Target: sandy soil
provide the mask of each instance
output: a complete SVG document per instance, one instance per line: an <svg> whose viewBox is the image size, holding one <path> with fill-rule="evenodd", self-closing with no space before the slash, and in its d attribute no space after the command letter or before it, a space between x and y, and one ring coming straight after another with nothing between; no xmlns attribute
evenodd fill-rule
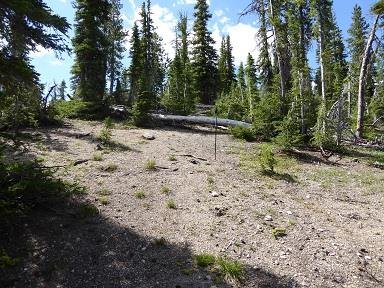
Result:
<svg viewBox="0 0 384 288"><path fill-rule="evenodd" d="M123 145L114 151L97 149L98 142L95 138L103 126L98 122L72 121L64 128L38 130L41 141L28 144L29 155L41 157L45 166L69 165L58 170L57 175L86 186L88 192L84 200L96 205L101 213L97 216L81 220L68 213L50 213L36 212L33 223L27 219L14 228L11 235L17 235L18 253L25 255L20 265L6 273L0 273L0 286L5 287L231 287L235 286L244 287L384 287L384 171L368 165L369 155L362 152L348 157L335 155L325 162L316 152L304 151L278 156L279 162L274 175L263 175L255 161L260 144L240 142L225 134L218 134L217 160L214 160L214 135L209 129L195 130L166 128L150 130L114 128L112 140ZM246 276L242 283L227 282L220 284L214 284L214 272L195 266L193 256L201 253L219 255L238 260L245 265ZM284 228L286 236L274 238L273 228ZM148 160L155 160L156 169L148 170ZM145 133L155 136L154 140L142 139ZM79 165L71 165L77 160L90 160ZM170 201L174 202L176 209L169 208ZM100 154L101 161L92 160Z"/></svg>

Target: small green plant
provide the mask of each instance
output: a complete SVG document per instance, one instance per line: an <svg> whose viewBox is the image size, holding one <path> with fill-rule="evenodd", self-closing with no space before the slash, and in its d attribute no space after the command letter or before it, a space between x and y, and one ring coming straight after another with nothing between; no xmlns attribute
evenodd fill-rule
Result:
<svg viewBox="0 0 384 288"><path fill-rule="evenodd" d="M146 198L146 195L143 189L139 189L141 190L137 190L134 194L135 197L139 199L143 199Z"/></svg>
<svg viewBox="0 0 384 288"><path fill-rule="evenodd" d="M272 235L273 235L275 239L286 236L287 235L286 230L285 228L274 227L272 231Z"/></svg>
<svg viewBox="0 0 384 288"><path fill-rule="evenodd" d="M206 253L201 253L203 254L199 254L195 256L194 255L194 260L199 267L207 267L214 264L216 259L216 258L214 255Z"/></svg>
<svg viewBox="0 0 384 288"><path fill-rule="evenodd" d="M102 196L107 196L112 194L112 191L106 188L101 189L98 193L98 194Z"/></svg>
<svg viewBox="0 0 384 288"><path fill-rule="evenodd" d="M161 191L161 193L166 194L168 195L170 192L171 191L169 187L167 186L162 186Z"/></svg>
<svg viewBox="0 0 384 288"><path fill-rule="evenodd" d="M263 144L260 149L260 152L257 159L260 165L263 172L274 172L274 168L277 163L277 159L276 161L275 155L272 149L272 146L267 144Z"/></svg>
<svg viewBox="0 0 384 288"><path fill-rule="evenodd" d="M102 154L98 153L97 153L95 154L94 154L92 159L94 160L92 161L102 161L103 159L103 158Z"/></svg>
<svg viewBox="0 0 384 288"><path fill-rule="evenodd" d="M157 170L156 169L156 161L152 159L148 160L145 163L145 169L151 171Z"/></svg>
<svg viewBox="0 0 384 288"><path fill-rule="evenodd" d="M19 259L17 258L13 258L8 255L5 251L1 250L0 251L0 269L9 268L15 266L19 261Z"/></svg>
<svg viewBox="0 0 384 288"><path fill-rule="evenodd" d="M110 201L107 196L100 196L98 199L99 202L103 205L107 205L111 202Z"/></svg>
<svg viewBox="0 0 384 288"><path fill-rule="evenodd" d="M254 140L255 140L255 136L252 130L252 129L240 126L238 126L230 128L230 132L235 138L244 140L250 142Z"/></svg>
<svg viewBox="0 0 384 288"><path fill-rule="evenodd" d="M95 216L99 213L99 209L98 211L97 207L90 203L82 203L81 205L80 203L78 215L81 217L79 218L86 218Z"/></svg>
<svg viewBox="0 0 384 288"><path fill-rule="evenodd" d="M101 167L101 170L107 172L112 172L116 171L118 167L117 165L113 163L110 163L105 166Z"/></svg>
<svg viewBox="0 0 384 288"><path fill-rule="evenodd" d="M214 183L214 178L210 176L207 178L207 180L209 185L213 185Z"/></svg>
<svg viewBox="0 0 384 288"><path fill-rule="evenodd" d="M219 273L225 278L229 280L233 280L241 282L243 278L244 274L244 267L240 262L232 260L222 257L221 257L216 260L216 262L219 268Z"/></svg>
<svg viewBox="0 0 384 288"><path fill-rule="evenodd" d="M170 209L177 209L177 207L175 201L173 199L169 199L167 202L167 207Z"/></svg>
<svg viewBox="0 0 384 288"><path fill-rule="evenodd" d="M175 155L173 154L171 154L168 158L169 161L177 161L177 159Z"/></svg>
<svg viewBox="0 0 384 288"><path fill-rule="evenodd" d="M99 138L101 142L107 144L111 142L112 134L112 129L114 126L114 125L111 118L109 117L108 117L104 120L104 124L102 130L101 130L98 138Z"/></svg>

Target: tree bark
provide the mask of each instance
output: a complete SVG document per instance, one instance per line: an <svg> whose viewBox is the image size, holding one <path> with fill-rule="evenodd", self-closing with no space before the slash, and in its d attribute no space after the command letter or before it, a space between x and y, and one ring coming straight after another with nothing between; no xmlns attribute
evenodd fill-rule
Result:
<svg viewBox="0 0 384 288"><path fill-rule="evenodd" d="M271 21L272 30L274 38L274 43L277 60L279 69L280 79L280 91L281 111L283 114L284 110L286 92L286 84L285 86L286 80L285 70L284 68L282 56L281 54L279 41L276 28L276 25ZM269 0L270 16L273 21L274 15L274 8L272 0Z"/></svg>
<svg viewBox="0 0 384 288"><path fill-rule="evenodd" d="M362 138L363 136L364 119L365 107L365 90L366 74L367 74L370 55L371 49L378 23L379 15L377 15L374 22L370 35L367 42L363 57L360 71L359 82L358 102L357 104L358 108L356 130L355 134L357 138Z"/></svg>

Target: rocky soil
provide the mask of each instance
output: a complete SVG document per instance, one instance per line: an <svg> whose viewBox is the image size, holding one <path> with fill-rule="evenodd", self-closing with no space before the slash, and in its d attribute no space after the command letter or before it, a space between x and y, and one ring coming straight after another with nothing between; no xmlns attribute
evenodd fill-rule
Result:
<svg viewBox="0 0 384 288"><path fill-rule="evenodd" d="M384 170L373 165L379 156L384 160L384 152L356 150L348 156L334 155L327 161L314 151L298 151L277 155L278 161L275 174L262 174L256 159L260 144L240 142L225 134L218 134L217 160L214 160L214 134L208 128L194 129L161 128L152 130L115 128L113 132L114 149L106 149L96 138L103 125L97 122L72 121L64 128L41 129L34 133L40 140L26 143L27 152L14 158L39 157L45 166L58 166L57 176L79 183L87 188L87 193L82 200L94 204L100 212L97 216L80 219L65 210L39 211L14 227L10 234L14 239L0 241L22 259L17 267L0 272L0 287L295 287L384 287ZM245 267L245 276L242 282L228 280L217 284L214 271L195 266L194 255L206 253L240 261ZM72 164L79 160L87 160L77 165Z"/></svg>

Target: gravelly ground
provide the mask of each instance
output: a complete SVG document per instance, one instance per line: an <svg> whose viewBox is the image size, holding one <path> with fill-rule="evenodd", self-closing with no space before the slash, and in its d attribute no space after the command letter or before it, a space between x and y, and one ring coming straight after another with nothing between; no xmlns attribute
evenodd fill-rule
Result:
<svg viewBox="0 0 384 288"><path fill-rule="evenodd" d="M88 188L86 200L95 204L100 210L100 216L81 220L64 213L36 213L34 222L20 223L12 232L18 242L18 253L26 255L20 265L6 273L0 273L5 287L213 287L330 287L384 287L384 170L367 165L366 158L333 156L328 163L314 152L304 151L289 155L279 155L279 163L273 176L262 175L254 161L259 145L240 142L225 134L218 134L218 156L214 161L214 135L207 130L203 131L167 128L154 130L130 129L113 129L113 140L130 147L129 151L98 151L96 138L102 125L95 122L72 121L67 128L39 130L41 141L29 145L28 150L44 159L44 165L69 165L78 159L90 159L85 163L58 170L58 175L69 180L75 180ZM192 256L203 252L224 256L241 261L246 267L246 279L241 283L213 284L214 272L195 267ZM272 229L285 228L287 236L274 239ZM157 168L154 172L146 169L147 160L155 160ZM111 194L104 197L109 203L104 206L100 201L100 190ZM143 132L155 135L154 141L142 139ZM171 198L178 209L169 209L166 204ZM117 165L115 172L107 172L105 168L111 164ZM102 161L92 161L94 154L102 154ZM139 199L134 195L139 191L145 193L145 198ZM169 194L163 193L162 186L170 189ZM158 244L163 237L166 245ZM172 154L177 161L169 161Z"/></svg>

